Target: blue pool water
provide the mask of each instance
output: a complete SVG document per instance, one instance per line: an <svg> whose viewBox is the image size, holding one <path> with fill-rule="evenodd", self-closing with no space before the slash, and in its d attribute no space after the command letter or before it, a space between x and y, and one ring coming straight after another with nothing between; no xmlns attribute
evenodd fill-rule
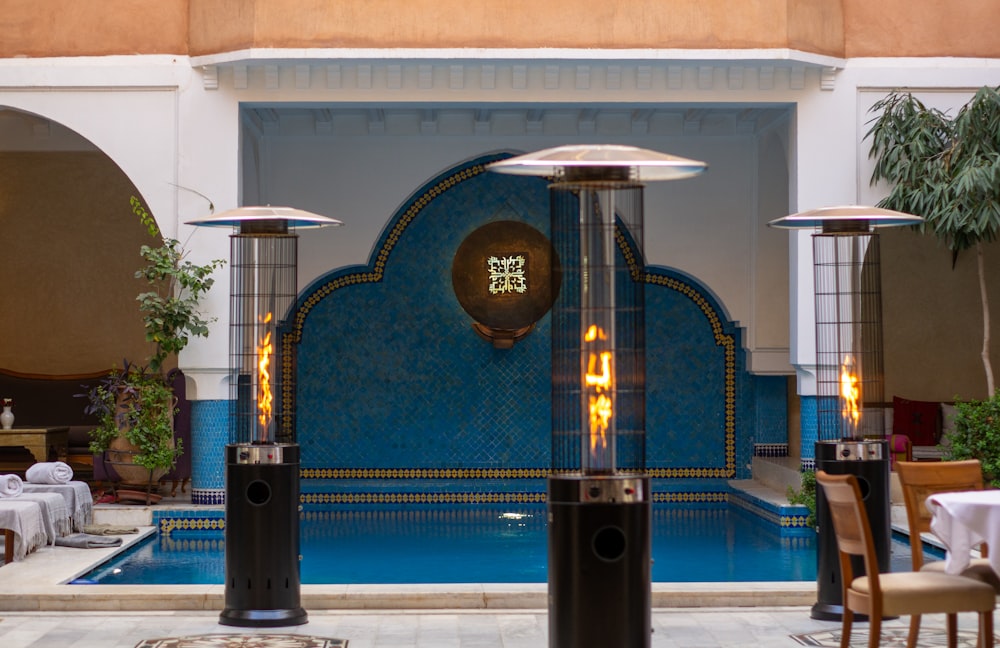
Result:
<svg viewBox="0 0 1000 648"><path fill-rule="evenodd" d="M547 556L546 509L544 504L492 505L312 512L304 513L301 525L301 576L303 584L407 583L545 583ZM807 581L816 579L815 537L782 538L775 527L736 507L703 509L654 504L652 530L653 582ZM104 584L221 584L224 579L224 545L221 532L199 531L151 538L80 578Z"/></svg>

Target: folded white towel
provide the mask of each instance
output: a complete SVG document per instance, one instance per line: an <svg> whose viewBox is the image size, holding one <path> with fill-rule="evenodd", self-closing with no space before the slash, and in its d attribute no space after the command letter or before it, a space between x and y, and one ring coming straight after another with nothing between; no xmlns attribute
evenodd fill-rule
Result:
<svg viewBox="0 0 1000 648"><path fill-rule="evenodd" d="M67 464L60 461L54 462L44 462L36 463L29 467L26 472L26 481L30 483L39 484L65 484L72 480L73 476L73 469Z"/></svg>
<svg viewBox="0 0 1000 648"><path fill-rule="evenodd" d="M22 494L23 490L23 481L17 474L8 474L6 475L0 475L0 498L16 497Z"/></svg>

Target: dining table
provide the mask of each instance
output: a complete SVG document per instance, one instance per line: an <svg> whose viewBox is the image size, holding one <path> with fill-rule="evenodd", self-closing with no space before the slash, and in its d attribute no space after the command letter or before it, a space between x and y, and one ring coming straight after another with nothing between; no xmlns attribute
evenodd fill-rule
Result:
<svg viewBox="0 0 1000 648"><path fill-rule="evenodd" d="M926 505L932 516L930 528L933 533L946 547L945 572L951 574L959 574L969 566L973 549L985 542L989 549L987 557L993 570L1000 575L1000 489L981 490L938 493L927 497Z"/></svg>

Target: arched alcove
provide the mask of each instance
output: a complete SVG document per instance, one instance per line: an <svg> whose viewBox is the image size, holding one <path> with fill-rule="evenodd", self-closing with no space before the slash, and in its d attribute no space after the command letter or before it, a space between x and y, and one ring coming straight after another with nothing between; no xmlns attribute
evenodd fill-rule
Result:
<svg viewBox="0 0 1000 648"><path fill-rule="evenodd" d="M135 297L143 286L133 277L141 262L139 247L153 241L134 213L130 198L141 197L134 184L114 161L79 134L41 115L9 108L0 111L0 227L4 261L0 266L0 284L3 288L4 316L0 321L0 368L35 375L73 375L105 371L120 364L124 357L141 360L149 354Z"/></svg>
<svg viewBox="0 0 1000 648"><path fill-rule="evenodd" d="M493 155L456 165L427 182L392 216L367 265L336 269L318 279L302 293L283 337L286 371L295 371L296 389L283 395L283 405L295 412L293 428L283 431L301 444L303 475L308 479L423 478L525 480L523 490L536 494L550 464L550 370L549 315L543 317L533 332L510 349L498 350L476 335L451 289L451 261L463 238L486 222L499 219L518 220L549 233L547 181L486 173L485 165L499 156ZM747 371L739 331L710 291L693 279L669 268L651 267L639 275L647 282L647 463L652 475L700 497L722 496L724 480L746 476L758 418L757 402L784 412L785 379L752 377ZM309 496L328 501L347 501L365 494L345 493L343 482L330 493Z"/></svg>

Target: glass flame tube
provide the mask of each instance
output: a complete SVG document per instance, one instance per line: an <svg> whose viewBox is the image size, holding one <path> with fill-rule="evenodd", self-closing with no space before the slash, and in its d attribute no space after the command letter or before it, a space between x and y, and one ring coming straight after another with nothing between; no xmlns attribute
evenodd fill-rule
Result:
<svg viewBox="0 0 1000 648"><path fill-rule="evenodd" d="M643 281L634 275L635 269L644 267L641 257L642 227L642 185L628 180L627 171L600 169L612 179L594 180L568 173L566 181L551 186L553 202L552 240L561 260L563 274L560 295L553 308L553 465L556 470L580 471L586 474L612 474L644 471L645 402L644 397L644 322Z"/></svg>
<svg viewBox="0 0 1000 648"><path fill-rule="evenodd" d="M881 436L883 429L881 417L864 417L864 403L881 403L883 377L880 270L878 236L875 231L842 229L831 231L829 227L825 232L813 235L816 313L817 390L820 440L860 440L867 436Z"/></svg>
<svg viewBox="0 0 1000 648"><path fill-rule="evenodd" d="M230 344L232 380L235 387L234 399L236 428L235 443L273 444L277 439L278 422L283 413L279 405L282 391L289 386L279 370L280 327L296 298L297 236L290 233L284 220L242 224L240 233L231 236L231 327Z"/></svg>

